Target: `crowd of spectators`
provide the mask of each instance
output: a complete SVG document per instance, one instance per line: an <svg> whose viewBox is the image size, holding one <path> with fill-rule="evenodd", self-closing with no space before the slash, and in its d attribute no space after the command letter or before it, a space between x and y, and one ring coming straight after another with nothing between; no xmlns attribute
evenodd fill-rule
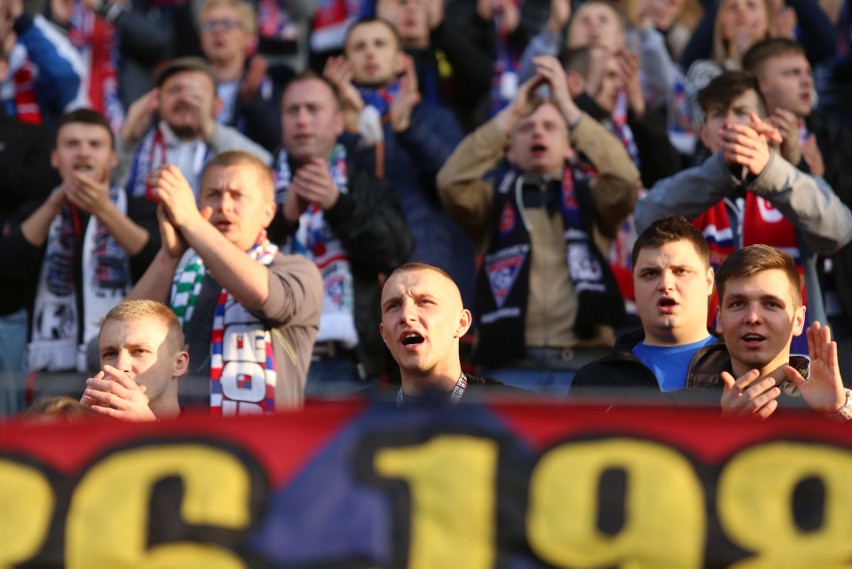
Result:
<svg viewBox="0 0 852 569"><path fill-rule="evenodd" d="M763 242L791 254L801 277L806 322L831 323L842 346L852 338L852 67L848 0L287 0L0 0L0 374L0 414L21 411L33 392L80 393L85 375L99 372L98 333L106 315L125 296L158 300L178 308L189 346L189 375L227 377L232 363L221 335L245 326L269 356L255 385L249 371L235 376L234 390L262 393L263 410L299 405L302 396L355 393L400 381L379 330L381 286L394 269L407 262L426 263L447 272L472 314L460 344L463 367L530 391L565 396L579 368L610 353L618 334L641 328L633 288L631 250L639 232L668 214L683 214L708 241L710 269L744 246ZM226 392L211 409L255 408ZM207 396L207 380L182 403ZM706 324L713 328L717 306L711 303ZM805 334L792 351L808 354ZM180 297L181 282L198 289ZM221 235L197 226L210 221Z"/></svg>

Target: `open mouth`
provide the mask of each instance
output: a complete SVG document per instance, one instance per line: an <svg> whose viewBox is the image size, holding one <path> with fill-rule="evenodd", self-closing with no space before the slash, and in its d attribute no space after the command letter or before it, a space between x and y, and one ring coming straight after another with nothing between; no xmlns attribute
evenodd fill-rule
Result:
<svg viewBox="0 0 852 569"><path fill-rule="evenodd" d="M669 308L677 306L677 302L672 298L664 297L659 300L658 305L661 308Z"/></svg>
<svg viewBox="0 0 852 569"><path fill-rule="evenodd" d="M766 338L758 334L747 334L742 337L743 342L749 345L756 345L762 343Z"/></svg>
<svg viewBox="0 0 852 569"><path fill-rule="evenodd" d="M402 344L405 346L410 346L420 344L424 342L425 338L418 333L414 332L409 332L402 335Z"/></svg>
<svg viewBox="0 0 852 569"><path fill-rule="evenodd" d="M545 154L547 151L547 147L543 144L538 143L531 145L530 150L531 154L535 156L539 156Z"/></svg>

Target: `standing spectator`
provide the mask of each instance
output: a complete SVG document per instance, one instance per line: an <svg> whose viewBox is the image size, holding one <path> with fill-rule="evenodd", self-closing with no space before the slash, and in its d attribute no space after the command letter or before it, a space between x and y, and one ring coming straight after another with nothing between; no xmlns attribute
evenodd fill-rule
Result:
<svg viewBox="0 0 852 569"><path fill-rule="evenodd" d="M157 77L156 88L135 102L129 109L126 121L118 137L119 166L114 178L133 196L151 196L146 180L148 173L165 164L175 164L191 182L193 188L197 188L203 166L212 155L221 150L236 149L246 150L269 165L272 157L267 151L232 128L215 122L221 102L216 95L216 81L207 63L198 58L182 58L174 60L161 69ZM152 129L150 125L155 112L159 119Z"/></svg>
<svg viewBox="0 0 852 569"><path fill-rule="evenodd" d="M324 300L319 330L308 375L307 394L338 393L374 388L383 370L384 349L378 332L380 309L380 280L405 261L411 250L411 240L395 192L387 181L375 178L369 171L347 159L347 150L336 140L345 127L342 108L334 85L310 72L304 72L292 80L285 91L282 103L284 141L275 166L279 208L287 229L287 251L309 258L318 266L323 279Z"/></svg>
<svg viewBox="0 0 852 569"><path fill-rule="evenodd" d="M111 127L102 115L88 109L79 109L64 116L61 120L51 161L62 177L62 183L50 196L18 229L22 237L17 255L23 265L38 267L38 279L32 317L32 332L28 350L28 368L34 371L85 371L87 344L97 336L102 318L130 289L136 277L142 274L156 251L154 212L152 205L144 199L128 197L122 188L110 184L110 174L117 161ZM33 263L43 254L43 261Z"/></svg>
<svg viewBox="0 0 852 569"><path fill-rule="evenodd" d="M0 264L4 269L0 282L0 386L0 413L13 413L24 409L24 364L28 325L28 310L34 293L37 259L30 260L30 264L11 253L18 248L13 243L15 238L23 238L13 227L36 209L61 181L50 162L52 143L50 131L43 125L28 124L6 114L4 106L0 106L0 187L2 191L0 203L0 253ZM8 67L3 42L0 42L0 82L5 78Z"/></svg>
<svg viewBox="0 0 852 569"><path fill-rule="evenodd" d="M477 334L476 361L486 369L482 372L515 386L565 395L578 368L603 354L614 339L613 327L624 313L622 299L605 258L620 225L633 208L641 181L621 142L576 107L568 93L565 74L557 59L545 55L535 60L539 72L523 86L514 102L460 143L438 175L438 188L447 211L480 246L485 258L478 279L476 302ZM536 101L531 97L536 88L547 83L552 98Z"/></svg>
<svg viewBox="0 0 852 569"><path fill-rule="evenodd" d="M217 81L217 95L222 104L217 119L220 123L233 127L252 140L271 152L281 143L281 130L279 102L281 91L266 72L268 64L262 56L256 55L250 58L249 54L256 41L257 23L253 7L242 0L207 0L202 7L199 21L201 46L204 55L210 63L211 70Z"/></svg>
<svg viewBox="0 0 852 569"><path fill-rule="evenodd" d="M238 150L217 154L204 168L199 199L179 169L172 165L160 167L147 176L154 196L162 203L160 222L163 243L152 264L128 296L168 302L181 321L187 339L191 365L190 375L183 381L182 402L208 405L214 414L233 415L270 413L300 406L322 306L322 282L316 266L305 258L282 254L268 239L265 230L275 216L274 185L270 169L256 157Z"/></svg>
<svg viewBox="0 0 852 569"><path fill-rule="evenodd" d="M464 134L450 110L423 102L415 70L410 58L402 52L396 30L384 20L373 19L358 22L351 27L346 42L346 59L329 59L325 75L336 84L342 96L348 129L360 132L361 137L352 144L359 149L359 155L379 176L387 179L395 189L414 242L414 250L410 259L438 266L447 271L459 285L465 298L472 297L474 269L474 247L458 226L449 219L441 207L435 186L435 176Z"/></svg>
<svg viewBox="0 0 852 569"><path fill-rule="evenodd" d="M413 60L423 100L432 105L441 105L452 109L460 123L470 132L477 124L477 113L490 87L492 78L491 57L445 17L443 0L378 0L376 8L378 17L391 23L397 30L404 50Z"/></svg>
<svg viewBox="0 0 852 569"><path fill-rule="evenodd" d="M3 0L0 4L0 37L7 55L8 72L0 85L0 97L8 116L16 117L22 122L33 124L45 124L54 130L63 113L76 103L84 71L82 61L65 36L40 15L33 16L25 12L22 0Z"/></svg>

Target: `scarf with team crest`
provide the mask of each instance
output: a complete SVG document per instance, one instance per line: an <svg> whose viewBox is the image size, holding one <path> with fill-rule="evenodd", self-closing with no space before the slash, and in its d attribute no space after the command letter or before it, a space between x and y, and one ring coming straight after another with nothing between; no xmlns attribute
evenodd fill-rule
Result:
<svg viewBox="0 0 852 569"><path fill-rule="evenodd" d="M525 353L524 329L529 289L531 242L525 214L522 194L525 181L530 179L511 166L494 174L495 186L493 212L496 231L490 242L477 282L476 303L479 336L476 357L478 364L497 365L509 360L523 357ZM560 183L560 203L553 205L559 209L563 219L567 267L578 298L578 310L574 331L581 338L592 337L598 324L615 324L623 315L624 307L614 278L605 259L595 245L592 237L593 209L588 177L577 164L567 163L562 181L552 180L547 183Z"/></svg>

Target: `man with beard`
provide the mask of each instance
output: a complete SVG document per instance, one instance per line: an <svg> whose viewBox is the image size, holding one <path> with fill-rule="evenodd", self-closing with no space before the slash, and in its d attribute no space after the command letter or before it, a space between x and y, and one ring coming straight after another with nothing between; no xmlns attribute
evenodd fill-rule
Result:
<svg viewBox="0 0 852 569"><path fill-rule="evenodd" d="M146 183L146 176L156 168L165 164L177 165L190 182L196 194L202 168L213 155L223 150L244 150L254 155L267 164L272 160L269 152L234 129L216 122L221 103L216 94L216 80L207 63L196 57L173 59L160 70L156 78L156 88L140 98L129 108L125 122L118 136L119 165L115 175L116 182L125 187L129 195L151 197L151 189ZM152 129L150 124L156 112L157 120Z"/></svg>

